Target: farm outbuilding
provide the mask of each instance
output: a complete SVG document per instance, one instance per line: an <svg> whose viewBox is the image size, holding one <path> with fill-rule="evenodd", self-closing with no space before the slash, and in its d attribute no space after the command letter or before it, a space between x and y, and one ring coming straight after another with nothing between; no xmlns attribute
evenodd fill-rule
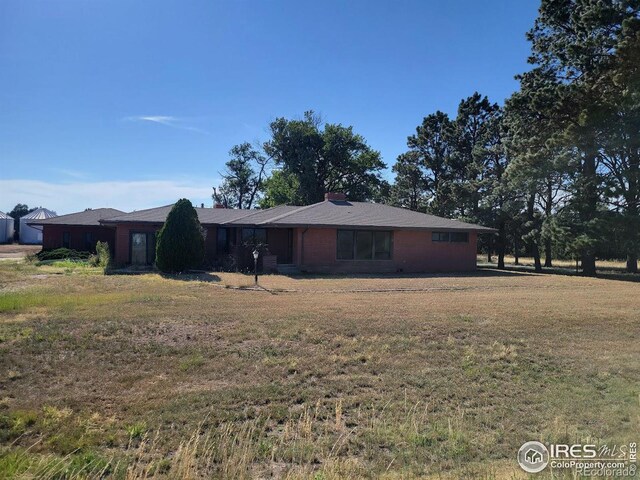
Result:
<svg viewBox="0 0 640 480"><path fill-rule="evenodd" d="M43 238L42 227L36 227L29 226L29 223L45 219L56 217L56 213L45 208L39 208L20 218L19 241L22 244L42 244Z"/></svg>
<svg viewBox="0 0 640 480"><path fill-rule="evenodd" d="M14 229L14 219L8 215L0 211L0 243L9 243L13 241Z"/></svg>

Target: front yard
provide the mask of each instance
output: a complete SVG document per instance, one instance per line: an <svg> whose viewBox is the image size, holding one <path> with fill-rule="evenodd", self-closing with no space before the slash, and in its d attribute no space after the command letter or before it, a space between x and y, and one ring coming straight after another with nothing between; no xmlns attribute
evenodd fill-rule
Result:
<svg viewBox="0 0 640 480"><path fill-rule="evenodd" d="M167 278L156 274L102 276L93 272L2 261L0 269L0 469L7 477L82 478L102 475L120 478L142 478L151 474L168 478L233 478L276 477L328 479L349 477L388 478L435 477L522 478L515 459L519 445L528 440L575 442L589 438L616 443L637 440L640 427L640 287L637 283L577 277L484 271L475 274L380 277L260 277L261 289L250 289L254 278L236 274L206 274Z"/></svg>

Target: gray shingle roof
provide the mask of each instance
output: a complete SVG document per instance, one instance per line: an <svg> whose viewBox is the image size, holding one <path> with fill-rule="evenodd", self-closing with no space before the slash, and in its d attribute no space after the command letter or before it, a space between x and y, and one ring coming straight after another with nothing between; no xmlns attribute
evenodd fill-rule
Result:
<svg viewBox="0 0 640 480"><path fill-rule="evenodd" d="M101 223L154 223L161 224L165 221L167 216L173 205L168 205L149 209L136 211L126 214L119 215L104 221ZM235 219L252 214L256 210L244 210L217 208L195 208L201 224L209 225L218 224L223 224Z"/></svg>
<svg viewBox="0 0 640 480"><path fill-rule="evenodd" d="M267 216L260 222L255 224L284 227L303 226L346 227L404 229L423 229L432 230L437 229L491 232L492 229L455 220L439 217L381 204L344 201L325 201L304 207L298 207L279 215ZM236 224L254 220L253 217L247 217L231 223Z"/></svg>
<svg viewBox="0 0 640 480"><path fill-rule="evenodd" d="M99 226L101 220L126 213L119 210L110 208L98 208L70 214L47 218L34 220L26 223L29 225L67 225L90 226Z"/></svg>
<svg viewBox="0 0 640 480"><path fill-rule="evenodd" d="M381 204L343 201L324 201L312 205L304 206L280 206L263 210L247 210L204 208L196 208L200 222L205 225L296 227L319 227L401 229L450 230L490 232L495 230L477 225L421 213ZM138 211L114 217L101 223L163 223L173 205Z"/></svg>

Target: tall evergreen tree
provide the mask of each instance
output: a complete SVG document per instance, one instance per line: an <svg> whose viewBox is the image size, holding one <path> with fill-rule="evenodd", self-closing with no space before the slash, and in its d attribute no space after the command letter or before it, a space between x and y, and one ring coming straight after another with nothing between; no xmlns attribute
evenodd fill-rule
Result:
<svg viewBox="0 0 640 480"><path fill-rule="evenodd" d="M182 272L190 268L198 267L204 259L204 239L196 211L188 199L180 199L171 209L163 226L158 233L156 248L156 265L162 272Z"/></svg>

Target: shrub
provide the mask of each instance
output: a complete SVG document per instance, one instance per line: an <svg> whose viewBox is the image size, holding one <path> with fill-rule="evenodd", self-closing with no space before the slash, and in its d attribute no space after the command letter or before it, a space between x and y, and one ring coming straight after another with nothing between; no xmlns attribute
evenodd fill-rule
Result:
<svg viewBox="0 0 640 480"><path fill-rule="evenodd" d="M62 260L66 259L75 260L87 260L91 256L91 252L79 251L75 250L66 248L56 248L58 249L46 250L42 250L36 254L37 258L41 261L52 260Z"/></svg>
<svg viewBox="0 0 640 480"><path fill-rule="evenodd" d="M97 265L105 269L109 267L111 260L109 245L107 242L102 242L98 241L96 244Z"/></svg>
<svg viewBox="0 0 640 480"><path fill-rule="evenodd" d="M201 265L204 258L204 239L201 232L201 228L196 211L189 200L181 198L173 207L169 213L165 222L157 237L156 254L156 265L162 272L181 272Z"/></svg>

